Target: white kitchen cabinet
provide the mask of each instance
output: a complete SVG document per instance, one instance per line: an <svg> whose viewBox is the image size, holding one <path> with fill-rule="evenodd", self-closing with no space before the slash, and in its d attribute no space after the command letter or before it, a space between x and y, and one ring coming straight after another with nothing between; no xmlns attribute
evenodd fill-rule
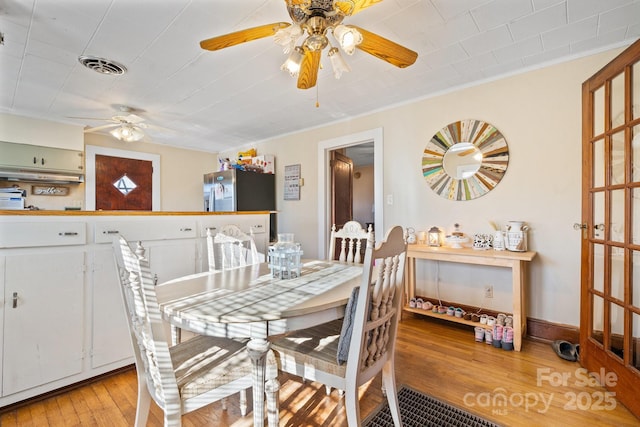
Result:
<svg viewBox="0 0 640 427"><path fill-rule="evenodd" d="M168 218L162 219L132 218L122 221L113 221L109 220L96 222L95 229L95 243L107 243L111 246L113 239L120 235L130 242L142 241L144 246L147 250L146 256L149 261L151 272L157 276L158 284L185 275L192 274L199 271L197 260L198 253L196 237L197 233L197 223L195 219L187 217L188 218Z"/></svg>
<svg viewBox="0 0 640 427"><path fill-rule="evenodd" d="M3 363L2 396L9 395L36 386L80 373L83 369L84 347L84 282L85 252L83 246L70 248L62 247L29 250L5 256L4 287Z"/></svg>
<svg viewBox="0 0 640 427"><path fill-rule="evenodd" d="M133 357L127 320L119 287L113 250L111 245L95 246L90 253L91 259L91 290L90 305L91 323L90 368L96 368L114 363L132 361Z"/></svg>
<svg viewBox="0 0 640 427"><path fill-rule="evenodd" d="M268 215L114 215L102 214L41 216L13 215L0 215L0 356L0 407L14 403L73 384L133 363L131 343L114 260L112 244L114 237L121 235L133 242L141 239L146 249L152 271L161 283L182 276L206 270L206 227L236 223L246 232L255 231L256 243L265 248L268 243Z"/></svg>
<svg viewBox="0 0 640 427"><path fill-rule="evenodd" d="M82 172L84 168L83 164L84 160L82 151L64 149L49 147L26 144L11 143L0 141L0 166L19 169L56 171L63 172L68 172L76 174Z"/></svg>
<svg viewBox="0 0 640 427"><path fill-rule="evenodd" d="M150 270L159 284L182 276L193 274L200 271L196 268L197 264L197 245L195 239L188 240L168 241L143 241L143 245L147 250L146 255L149 262Z"/></svg>

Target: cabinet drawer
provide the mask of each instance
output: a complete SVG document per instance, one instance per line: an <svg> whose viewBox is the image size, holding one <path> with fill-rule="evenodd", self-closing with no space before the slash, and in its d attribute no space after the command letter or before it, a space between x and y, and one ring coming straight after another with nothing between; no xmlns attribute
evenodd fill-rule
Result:
<svg viewBox="0 0 640 427"><path fill-rule="evenodd" d="M219 229L225 225L232 224L237 225L241 230L247 234L262 234L268 232L267 219L265 216L258 215L252 216L239 216L219 218L212 220L206 220L201 222L200 233L200 237L206 237L207 229L211 228L214 235Z"/></svg>
<svg viewBox="0 0 640 427"><path fill-rule="evenodd" d="M137 241L162 240L192 238L196 238L196 224L195 220L155 220L141 219L141 220L97 222L95 226L95 233L94 238L96 243L111 243L115 236L122 235L127 241Z"/></svg>
<svg viewBox="0 0 640 427"><path fill-rule="evenodd" d="M87 227L85 222L64 222L4 222L0 223L0 247L4 248L19 247L37 247L56 246L79 245L86 244Z"/></svg>

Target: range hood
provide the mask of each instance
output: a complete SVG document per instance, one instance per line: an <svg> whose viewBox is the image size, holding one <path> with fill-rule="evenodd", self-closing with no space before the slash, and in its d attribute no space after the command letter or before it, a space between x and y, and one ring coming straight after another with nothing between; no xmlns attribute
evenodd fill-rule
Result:
<svg viewBox="0 0 640 427"><path fill-rule="evenodd" d="M57 183L61 184L80 183L84 182L84 175L67 172L62 172L39 170L20 169L0 168L0 180L17 181L29 181L36 182Z"/></svg>

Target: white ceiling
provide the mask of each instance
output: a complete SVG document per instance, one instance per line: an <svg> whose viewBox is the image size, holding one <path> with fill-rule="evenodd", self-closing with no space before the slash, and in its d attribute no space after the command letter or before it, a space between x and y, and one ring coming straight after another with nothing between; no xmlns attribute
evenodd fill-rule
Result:
<svg viewBox="0 0 640 427"><path fill-rule="evenodd" d="M286 56L270 37L213 52L200 49L200 40L258 25L290 20L283 0L0 0L0 30L4 35L4 45L0 46L0 112L86 126L101 126L105 121L68 119L75 116L105 118L118 114L114 105L130 105L151 124L163 126L166 130L147 129L148 138L153 142L216 152L228 150L273 137L363 114L405 102L606 49L630 44L640 37L640 0L384 0L345 20L415 50L419 55L415 65L402 70L359 50L345 58L353 70L335 81L326 58L318 79L318 89L298 90L294 79L279 69ZM92 55L110 59L127 66L128 72L121 76L101 75L78 64L78 55Z"/></svg>

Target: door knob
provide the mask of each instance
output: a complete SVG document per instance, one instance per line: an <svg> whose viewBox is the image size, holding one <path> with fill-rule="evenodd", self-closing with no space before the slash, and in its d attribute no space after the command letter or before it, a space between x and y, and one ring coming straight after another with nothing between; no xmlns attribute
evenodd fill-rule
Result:
<svg viewBox="0 0 640 427"><path fill-rule="evenodd" d="M573 226L574 230L578 230L585 229L587 228L587 224L576 223L575 222Z"/></svg>

